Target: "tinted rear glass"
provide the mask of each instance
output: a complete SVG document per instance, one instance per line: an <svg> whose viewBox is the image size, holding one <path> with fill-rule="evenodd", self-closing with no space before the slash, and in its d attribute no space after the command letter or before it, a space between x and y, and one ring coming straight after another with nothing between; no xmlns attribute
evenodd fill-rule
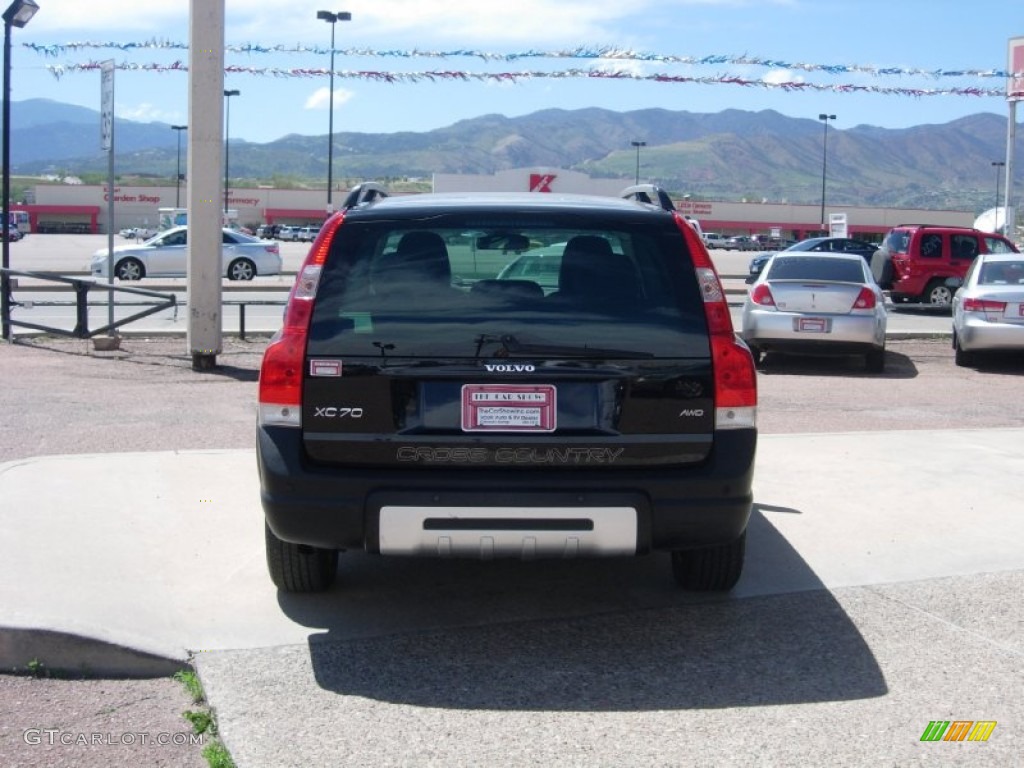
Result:
<svg viewBox="0 0 1024 768"><path fill-rule="evenodd" d="M670 216L619 217L589 221L578 213L507 214L489 213L440 214L421 219L375 220L352 217L337 229L318 289L308 347L310 354L388 357L689 357L709 354L703 306L683 237Z"/></svg>
<svg viewBox="0 0 1024 768"><path fill-rule="evenodd" d="M817 280L822 281L865 282L865 278L862 263L846 258L806 256L808 257L778 257L771 263L767 277L771 280Z"/></svg>
<svg viewBox="0 0 1024 768"><path fill-rule="evenodd" d="M883 247L891 253L906 253L910 239L910 232L906 230L892 230L886 237L883 243Z"/></svg>

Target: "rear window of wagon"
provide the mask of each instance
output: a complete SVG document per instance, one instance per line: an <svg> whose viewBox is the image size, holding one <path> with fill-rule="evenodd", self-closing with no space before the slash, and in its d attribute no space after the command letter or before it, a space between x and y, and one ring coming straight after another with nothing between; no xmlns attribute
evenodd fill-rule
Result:
<svg viewBox="0 0 1024 768"><path fill-rule="evenodd" d="M526 221L489 211L485 216L462 213L433 214L428 217L374 220L369 217L346 221L336 231L318 288L308 345L309 355L392 357L485 357L515 355L517 346L529 357L558 357L560 352L571 349L578 358L587 349L596 357L708 357L709 349L704 308L684 239L671 218L638 221L590 222L579 215L531 214ZM507 266L534 253L558 258L558 273L532 280Z"/></svg>

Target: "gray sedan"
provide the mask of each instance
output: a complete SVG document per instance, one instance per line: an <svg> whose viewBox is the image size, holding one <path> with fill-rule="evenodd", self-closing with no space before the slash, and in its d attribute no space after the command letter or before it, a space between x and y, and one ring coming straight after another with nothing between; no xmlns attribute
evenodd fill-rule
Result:
<svg viewBox="0 0 1024 768"><path fill-rule="evenodd" d="M953 298L953 345L955 352L955 361L958 366L969 366L976 363L977 353L988 351L1024 351L1024 256L1017 253L979 254L965 276L964 283Z"/></svg>
<svg viewBox="0 0 1024 768"><path fill-rule="evenodd" d="M843 355L864 354L868 372L882 372L885 364L885 335L887 320L884 298L863 258L854 254L818 254L795 252L780 252L772 257L749 290L742 312L742 335L759 363L764 352L788 352L800 354Z"/></svg>

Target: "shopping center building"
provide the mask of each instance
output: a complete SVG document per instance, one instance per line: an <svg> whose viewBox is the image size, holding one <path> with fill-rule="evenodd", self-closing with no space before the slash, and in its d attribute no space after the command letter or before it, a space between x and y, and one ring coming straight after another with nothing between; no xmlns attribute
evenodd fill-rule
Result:
<svg viewBox="0 0 1024 768"><path fill-rule="evenodd" d="M687 196L674 200L679 211L699 220L704 230L731 235L764 234L799 239L822 231L822 206L766 202L730 202L692 199ZM434 192L516 192L592 194L618 196L634 179L603 179L564 169L526 168L504 171L491 175L436 174L433 179ZM105 185L40 184L32 188L29 202L11 207L28 211L32 232L106 233L108 229L108 191ZM317 226L326 218L326 193L322 190L230 187L227 196L227 207L238 210L238 224L254 229L265 224ZM972 226L976 215L974 211L838 206L825 205L825 215L844 213L850 236L877 239L895 225L909 223ZM115 232L128 227L157 227L159 209L187 205L187 189L170 186L115 186L113 228ZM332 195L337 202L344 198L343 190Z"/></svg>

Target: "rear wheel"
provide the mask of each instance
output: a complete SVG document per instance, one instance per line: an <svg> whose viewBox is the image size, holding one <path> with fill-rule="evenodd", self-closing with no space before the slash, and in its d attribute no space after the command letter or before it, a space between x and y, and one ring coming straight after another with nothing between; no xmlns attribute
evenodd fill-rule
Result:
<svg viewBox="0 0 1024 768"><path fill-rule="evenodd" d="M671 553L673 574L678 584L684 589L694 591L727 591L733 588L740 578L744 563L746 530L737 539L727 544L690 550L676 550Z"/></svg>
<svg viewBox="0 0 1024 768"><path fill-rule="evenodd" d="M303 593L325 591L334 583L338 560L338 551L285 542L275 536L266 524L265 535L267 564L271 579L276 587L284 591Z"/></svg>
<svg viewBox="0 0 1024 768"><path fill-rule="evenodd" d="M961 346L958 338L954 335L954 361L957 366L962 367L968 367L973 366L976 362L976 358L975 354L963 350Z"/></svg>
<svg viewBox="0 0 1024 768"><path fill-rule="evenodd" d="M123 281L131 281L138 280L145 276L145 269L142 263L138 259L132 258L125 258L117 263L114 269L114 273L117 278Z"/></svg>
<svg viewBox="0 0 1024 768"><path fill-rule="evenodd" d="M250 259L240 258L231 262L228 268L227 275L230 280L252 280L256 274L256 269L255 265Z"/></svg>
<svg viewBox="0 0 1024 768"><path fill-rule="evenodd" d="M924 295L926 302L933 307L947 307L951 306L954 291L941 280L937 279L929 283Z"/></svg>

